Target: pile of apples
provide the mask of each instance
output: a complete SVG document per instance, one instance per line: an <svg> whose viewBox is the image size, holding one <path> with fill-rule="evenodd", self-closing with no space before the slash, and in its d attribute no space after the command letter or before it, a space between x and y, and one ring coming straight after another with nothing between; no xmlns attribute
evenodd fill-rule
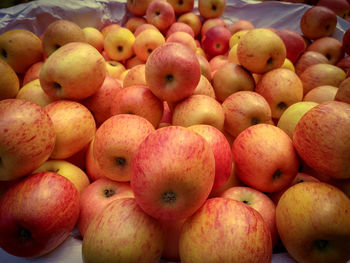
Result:
<svg viewBox="0 0 350 263"><path fill-rule="evenodd" d="M324 6L314 6L307 9L300 21L301 34L290 29L256 28L248 20L238 20L229 25L222 19L226 6L225 0L199 0L195 11L193 0L127 0L126 7L131 16L125 24L109 24L100 29L90 27L82 28L69 20L58 20L48 25L40 37L27 30L18 29L5 32L0 37L0 247L10 254L21 257L39 257L55 250L76 227L82 237L82 255L84 262L156 262L160 260L188 262L271 262L273 252L282 247L298 262L347 262L350 258L350 58L350 30L346 31L341 42L332 36L338 22L336 12Z"/></svg>

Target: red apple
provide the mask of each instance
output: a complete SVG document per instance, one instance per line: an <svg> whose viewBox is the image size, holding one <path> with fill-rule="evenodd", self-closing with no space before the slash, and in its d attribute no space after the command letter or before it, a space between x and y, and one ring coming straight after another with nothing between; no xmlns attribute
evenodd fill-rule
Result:
<svg viewBox="0 0 350 263"><path fill-rule="evenodd" d="M314 64L322 63L325 64L329 63L329 60L322 54L318 52L314 51L305 51L294 64L295 70L295 72L299 77L305 69L310 66Z"/></svg>
<svg viewBox="0 0 350 263"><path fill-rule="evenodd" d="M346 53L346 54L350 55L350 29L347 29L344 34L342 40L342 44L343 48Z"/></svg>
<svg viewBox="0 0 350 263"><path fill-rule="evenodd" d="M349 15L350 7L350 5L347 0L318 0L317 5L318 6L323 6L328 8L335 12L338 16L344 19Z"/></svg>
<svg viewBox="0 0 350 263"><path fill-rule="evenodd" d="M223 55L228 51L229 47L229 41L231 37L231 34L228 28L223 26L214 26L209 29L202 38L201 42L201 46L202 46L204 51L211 57L219 55Z"/></svg>
<svg viewBox="0 0 350 263"><path fill-rule="evenodd" d="M345 102L350 104L350 78L347 78L341 82L339 86L336 94L334 100L339 101Z"/></svg>
<svg viewBox="0 0 350 263"><path fill-rule="evenodd" d="M172 24L176 21L174 8L171 4L166 1L159 0L155 0L150 2L147 8L146 13L146 17L147 23L153 24L155 26L162 32L165 33Z"/></svg>
<svg viewBox="0 0 350 263"><path fill-rule="evenodd" d="M185 32L189 34L193 37L195 37L194 32L192 28L192 27L187 24L186 23L177 21L178 22L174 22L169 28L166 33L166 38L172 34L172 33L177 32Z"/></svg>
<svg viewBox="0 0 350 263"><path fill-rule="evenodd" d="M203 137L195 132L179 126L167 126L159 129L147 136L137 149L133 157L131 164L131 173L130 182L137 202L145 212L156 218L170 220L185 218L193 214L206 200L213 186L215 175L215 162L214 155L209 145Z"/></svg>
<svg viewBox="0 0 350 263"><path fill-rule="evenodd" d="M42 66L44 62L42 60L31 65L26 71L23 77L23 79L22 86L23 86L33 80L38 79L40 75L40 71Z"/></svg>
<svg viewBox="0 0 350 263"><path fill-rule="evenodd" d="M276 31L276 33L283 41L286 47L286 58L287 58L294 64L302 53L304 52L306 48L306 44L304 38L297 32L293 30L285 29L281 29Z"/></svg>
<svg viewBox="0 0 350 263"><path fill-rule="evenodd" d="M232 35L239 31L243 30L247 30L255 28L255 26L250 21L243 19L239 19L229 26L229 31L230 29L231 35Z"/></svg>
<svg viewBox="0 0 350 263"><path fill-rule="evenodd" d="M79 194L75 186L66 178L58 174L51 172L44 172L30 175L12 186L8 190L0 199L0 247L10 254L21 257L39 257L52 251L62 243L67 238L77 222L79 215Z"/></svg>

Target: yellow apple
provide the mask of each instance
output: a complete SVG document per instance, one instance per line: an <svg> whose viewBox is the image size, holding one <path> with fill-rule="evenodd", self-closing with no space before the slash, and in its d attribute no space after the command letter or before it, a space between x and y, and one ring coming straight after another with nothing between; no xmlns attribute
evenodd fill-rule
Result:
<svg viewBox="0 0 350 263"><path fill-rule="evenodd" d="M93 46L100 52L102 52L103 48L104 38L101 32L97 29L93 27L86 27L82 29L84 33L87 44L88 43Z"/></svg>
<svg viewBox="0 0 350 263"><path fill-rule="evenodd" d="M17 99L22 99L26 100L31 101L43 107L44 107L54 101L54 100L50 99L48 95L45 93L40 84L40 80L39 79L35 79L24 85L19 91L16 96Z"/></svg>
<svg viewBox="0 0 350 263"><path fill-rule="evenodd" d="M113 60L120 61L127 59L133 56L134 52L133 50L133 46L135 39L135 37L133 33L128 29L124 27L120 27L119 29L115 30L111 30L106 36L104 40L104 49L109 57Z"/></svg>
<svg viewBox="0 0 350 263"><path fill-rule="evenodd" d="M185 23L191 27L194 33L194 35L195 37L199 35L201 31L202 23L200 16L193 12L190 12L183 14L178 17L177 21Z"/></svg>
<svg viewBox="0 0 350 263"><path fill-rule="evenodd" d="M19 83L19 79L16 73L9 64L8 64L3 60L0 59L0 100L11 98L14 98L17 94L18 93L20 84Z"/></svg>
<svg viewBox="0 0 350 263"><path fill-rule="evenodd" d="M136 55L139 59L145 63L153 50L162 45L165 43L165 39L162 33L158 30L151 29L147 29L138 34L133 45L133 49Z"/></svg>

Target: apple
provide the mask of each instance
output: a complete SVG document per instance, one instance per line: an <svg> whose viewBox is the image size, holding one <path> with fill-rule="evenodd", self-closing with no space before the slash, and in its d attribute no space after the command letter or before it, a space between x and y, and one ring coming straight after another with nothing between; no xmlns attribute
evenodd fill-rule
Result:
<svg viewBox="0 0 350 263"><path fill-rule="evenodd" d="M211 148L213 152L215 161L215 177L213 186L212 191L224 185L230 176L232 167L232 154L230 145L224 134L216 128L210 125L201 124L193 125L187 128L197 133L203 137L207 141Z"/></svg>
<svg viewBox="0 0 350 263"><path fill-rule="evenodd" d="M194 38L195 37L194 32L191 26L183 22L177 22L179 21L175 22L169 27L169 28L166 33L166 38L170 35L175 32L185 32L189 34Z"/></svg>
<svg viewBox="0 0 350 263"><path fill-rule="evenodd" d="M303 85L304 95L314 88L319 86L328 85L338 87L342 81L346 78L346 73L340 68L334 65L325 63L315 64L310 66L304 70L302 74L300 75L300 79Z"/></svg>
<svg viewBox="0 0 350 263"><path fill-rule="evenodd" d="M18 178L22 177L31 172L48 159L54 149L56 139L56 135L53 124L49 116L42 107L32 102L19 99L6 99L0 101L0 157L2 165L0 167L0 181L14 180Z"/></svg>
<svg viewBox="0 0 350 263"><path fill-rule="evenodd" d="M26 100L31 101L43 107L53 102L54 100L49 98L49 96L45 93L40 84L40 80L39 79L35 79L26 84L22 86L15 97L17 99L22 99Z"/></svg>
<svg viewBox="0 0 350 263"><path fill-rule="evenodd" d="M43 33L42 37L42 41L43 53L45 57L49 57L52 53L61 47L68 43L75 42L86 42L85 34L83 30L80 26L73 22L65 19L58 19L48 25Z"/></svg>
<svg viewBox="0 0 350 263"><path fill-rule="evenodd" d="M74 185L77 189L79 194L81 194L86 187L90 184L89 179L85 172L77 166L65 160L48 160L41 165L30 174L33 174L41 172L53 172L61 175L70 180Z"/></svg>
<svg viewBox="0 0 350 263"><path fill-rule="evenodd" d="M100 167L93 153L93 144L94 138L89 144L87 149L86 156L86 161L85 165L86 167L85 169L88 176L91 182L93 182L99 179L100 178L105 178L103 172Z"/></svg>
<svg viewBox="0 0 350 263"><path fill-rule="evenodd" d="M155 0L150 2L148 6L146 12L146 22L155 26L163 33L165 33L172 24L176 21L175 12L173 7L169 2L161 0Z"/></svg>
<svg viewBox="0 0 350 263"><path fill-rule="evenodd" d="M253 188L245 186L236 186L228 189L223 192L219 197L228 198L242 202L253 208L260 213L269 229L271 234L272 246L274 247L278 240L278 234L276 225L276 221L275 214L276 206L274 202L264 193Z"/></svg>
<svg viewBox="0 0 350 263"><path fill-rule="evenodd" d="M249 127L241 132L234 141L232 147L233 159L235 163L235 171L240 180L248 186L263 192L275 192L280 190L291 183L298 171L299 165L299 161L291 139L283 130L271 124L258 124Z"/></svg>
<svg viewBox="0 0 350 263"><path fill-rule="evenodd" d="M350 124L350 105L346 103L337 101L328 101L320 104L309 110L299 121L295 129L293 139L293 144L296 150L305 163L318 172L324 173L332 178L345 179L350 178L349 159L348 145L350 140L348 131Z"/></svg>
<svg viewBox="0 0 350 263"><path fill-rule="evenodd" d="M134 56L130 58L125 61L125 67L126 69L130 69L135 66L138 65L146 63L144 61L140 59L135 55L136 56Z"/></svg>
<svg viewBox="0 0 350 263"><path fill-rule="evenodd" d="M137 16L133 16L133 17L128 18L127 22L125 23L125 27L130 30L130 31L134 33L137 28L142 25L148 22L146 20L144 17Z"/></svg>
<svg viewBox="0 0 350 263"><path fill-rule="evenodd" d="M240 30L235 33L231 35L229 42L229 44L230 50L234 45L238 44L238 43L242 36L248 32L250 30L246 29L248 30Z"/></svg>
<svg viewBox="0 0 350 263"><path fill-rule="evenodd" d="M167 126L171 126L172 124L172 112L167 102L165 101L163 101L163 110L162 119L161 119L159 124L158 127L159 128Z"/></svg>
<svg viewBox="0 0 350 263"><path fill-rule="evenodd" d="M286 190L281 197L276 208L276 223L279 234L285 248L292 257L299 262L346 262L350 257L350 252L348 248L350 241L350 217L347 215L350 208L350 200L342 191L335 187L325 183L319 182L304 182L295 185Z"/></svg>
<svg viewBox="0 0 350 263"><path fill-rule="evenodd" d="M167 0L167 2L171 4L173 7L176 15L180 15L184 13L190 12L193 10L194 6L194 0L180 0L182 1L174 0Z"/></svg>
<svg viewBox="0 0 350 263"><path fill-rule="evenodd" d="M89 110L85 106L78 102L66 100L59 100L51 103L44 107L53 124L56 135L56 139L55 146L50 156L53 159L64 159L69 157L83 149L91 141L95 134L96 124L93 116Z"/></svg>
<svg viewBox="0 0 350 263"><path fill-rule="evenodd" d="M213 152L210 146L202 136L195 132L183 127L174 125L161 128L156 130L145 138L138 147L133 157L131 164L131 170L130 183L134 193L137 204L148 214L158 219L170 220L174 220L188 217L201 207L207 198L213 186L215 175L215 161Z"/></svg>
<svg viewBox="0 0 350 263"><path fill-rule="evenodd" d="M328 101L333 101L338 90L338 87L336 87L329 85L322 85L324 86L319 86L312 89L304 96L303 101L311 101L315 102L320 103Z"/></svg>
<svg viewBox="0 0 350 263"><path fill-rule="evenodd" d="M111 24L110 24L103 26L101 30L100 30L104 38L106 38L107 34L111 31L113 31L121 28L121 26L119 24L113 23Z"/></svg>
<svg viewBox="0 0 350 263"><path fill-rule="evenodd" d="M43 172L30 175L10 187L6 193L0 198L0 228L1 232L0 241L0 247L8 253L20 257L39 257L52 251L62 243L67 238L77 222L79 215L79 193L73 184L66 178L58 174L51 172Z"/></svg>
<svg viewBox="0 0 350 263"><path fill-rule="evenodd" d="M100 178L88 185L81 194L80 199L80 215L77 224L78 229L82 237L83 237L89 225L93 219L95 217L110 203L115 200L121 198L130 198L134 197L132 190L129 183L123 182L118 182L111 180L107 178Z"/></svg>
<svg viewBox="0 0 350 263"><path fill-rule="evenodd" d="M214 99L215 99L215 92L213 87L210 81L203 75L201 75L200 80L197 86L193 92L193 95L206 95Z"/></svg>
<svg viewBox="0 0 350 263"><path fill-rule="evenodd" d="M302 54L303 54L306 49L306 44L303 37L296 31L295 30L285 29L281 29L276 31L276 33L283 41L286 47L286 58L287 58L293 63L295 63L300 56Z"/></svg>
<svg viewBox="0 0 350 263"><path fill-rule="evenodd" d="M228 28L228 26L226 22L221 18L217 17L219 18L213 18L205 19L203 22L201 29L201 38L203 38L206 34L207 31L211 28L215 26L222 26L226 28Z"/></svg>
<svg viewBox="0 0 350 263"><path fill-rule="evenodd" d="M116 181L125 182L130 180L130 172L131 161L140 143L151 133L155 130L154 126L147 120L141 116L128 114L119 114L111 117L104 122L97 130L93 141L92 150L92 157L97 163L99 169L103 176Z"/></svg>
<svg viewBox="0 0 350 263"><path fill-rule="evenodd" d="M297 102L302 101L303 97L303 84L301 80L296 73L288 69L284 68L278 68L270 71L264 74L258 83L256 87L255 91L264 97L270 106L271 110L272 118L279 119L285 110L291 105Z"/></svg>
<svg viewBox="0 0 350 263"><path fill-rule="evenodd" d="M163 102L152 93L150 89L146 86L141 86L136 85L132 86L125 87L116 93L111 107L111 115L124 114L132 114L140 116L146 119L156 128L157 128L162 118L163 112Z"/></svg>
<svg viewBox="0 0 350 263"><path fill-rule="evenodd" d="M335 12L330 9L322 6L312 6L304 12L300 20L299 26L302 33L305 37L311 40L318 39L318 38L332 36L335 30L337 23L337 16Z"/></svg>
<svg viewBox="0 0 350 263"><path fill-rule="evenodd" d="M93 46L101 53L104 47L104 38L102 33L97 28L93 27L85 27L81 29L83 30L86 42Z"/></svg>
<svg viewBox="0 0 350 263"><path fill-rule="evenodd" d="M179 43L166 43L153 51L146 62L145 71L145 75L147 83L150 89L159 99L172 102L178 101L190 96L200 80L201 72L200 65L195 53L191 49L184 45Z"/></svg>
<svg viewBox="0 0 350 263"><path fill-rule="evenodd" d="M337 93L336 94L334 100L339 101L346 102L350 104L350 78L346 78L346 79L342 81L338 87Z"/></svg>
<svg viewBox="0 0 350 263"><path fill-rule="evenodd" d="M192 29L194 33L194 37L196 37L200 34L202 26L202 21L199 15L193 12L188 12L183 14L178 17L177 22L182 22L190 26Z"/></svg>
<svg viewBox="0 0 350 263"><path fill-rule="evenodd" d="M153 1L151 0L127 0L126 3L127 10L131 13L136 16L143 16L147 13L146 12L148 5Z"/></svg>
<svg viewBox="0 0 350 263"><path fill-rule="evenodd" d="M210 81L212 80L212 76L210 64L207 58L199 54L196 54L198 60L200 65L201 70L201 74L205 77L206 77L208 81Z"/></svg>
<svg viewBox="0 0 350 263"><path fill-rule="evenodd" d="M269 29L265 28L255 28L250 30L244 35L242 37L238 44L237 49L237 55L239 63L253 73L264 73L273 69L278 68L282 65L286 57L286 48L282 39L274 32Z"/></svg>
<svg viewBox="0 0 350 263"><path fill-rule="evenodd" d="M29 67L33 64L37 62L42 60L43 55L42 42L35 34L28 30L22 29L15 29L4 32L0 36L0 59L5 61L8 65L9 64L14 71L19 74L24 74Z"/></svg>
<svg viewBox="0 0 350 263"><path fill-rule="evenodd" d="M101 54L93 47L87 43L79 42L72 42L67 44L66 44L53 53L44 63L41 69L39 78L41 86L51 99L65 99L78 100L87 98L96 92L101 86L107 73L105 61Z"/></svg>
<svg viewBox="0 0 350 263"><path fill-rule="evenodd" d="M41 69L43 64L44 64L44 61L38 61L30 66L26 71L23 76L22 86L23 86L29 82L31 81L39 78Z"/></svg>
<svg viewBox="0 0 350 263"><path fill-rule="evenodd" d="M270 232L263 218L256 210L242 202L227 198L222 198L221 197L208 199L204 204L195 214L186 220L182 227L179 243L179 250L181 262L240 262L244 263L249 262L271 262L272 254L272 245Z"/></svg>
<svg viewBox="0 0 350 263"><path fill-rule="evenodd" d="M83 261L87 263L98 262L112 262L116 261L125 262L159 262L164 245L165 236L162 227L158 221L145 213L137 204L134 198L122 198L113 201L106 206L91 222L84 235L82 246L82 253Z"/></svg>
<svg viewBox="0 0 350 263"><path fill-rule="evenodd" d="M226 0L198 0L198 10L201 16L205 19L214 18L218 18L222 16L225 10L226 6Z"/></svg>
<svg viewBox="0 0 350 263"><path fill-rule="evenodd" d="M315 51L305 51L294 64L295 71L298 76L300 76L305 69L310 66L314 64L322 63L323 64L329 64L329 59L328 61L327 57L320 53Z"/></svg>
<svg viewBox="0 0 350 263"><path fill-rule="evenodd" d="M186 127L197 124L205 124L213 126L221 131L223 130L224 126L224 122L225 116L224 111L222 105L218 101L213 98L206 95L192 95L187 98L176 104L176 105L173 111L172 124L175 125Z"/></svg>
<svg viewBox="0 0 350 263"><path fill-rule="evenodd" d="M301 101L293 104L288 107L282 114L278 121L277 126L281 129L287 134L288 134L291 139L293 139L293 136L295 128L301 117L309 110L314 107L318 105L320 103L309 101Z"/></svg>
<svg viewBox="0 0 350 263"><path fill-rule="evenodd" d="M335 65L341 68L342 69L348 74L348 73L350 69L350 56L346 55L348 56L345 56L336 63Z"/></svg>
<svg viewBox="0 0 350 263"><path fill-rule="evenodd" d="M147 29L138 34L133 45L133 47L135 54L139 59L145 63L152 52L153 50L162 45L165 43L165 39L162 33L158 30L151 29Z"/></svg>
<svg viewBox="0 0 350 263"><path fill-rule="evenodd" d="M233 35L237 32L241 31L242 30L249 30L255 28L255 27L252 22L249 21L244 19L238 19L229 26L229 29L231 33L231 35Z"/></svg>
<svg viewBox="0 0 350 263"><path fill-rule="evenodd" d="M107 75L106 77L109 76L117 80L120 79L121 74L126 70L125 65L120 62L112 60L109 60L104 63L106 63ZM94 95L96 93L95 91Z"/></svg>
<svg viewBox="0 0 350 263"><path fill-rule="evenodd" d="M236 92L245 90L249 91L253 91L255 88L255 82L253 77L251 73L244 68L242 66L232 62L229 62L224 65L215 71L214 75L213 73L212 83L215 93L217 100L223 103L227 97Z"/></svg>
<svg viewBox="0 0 350 263"><path fill-rule="evenodd" d="M209 63L212 75L212 78L215 73L216 69L217 70L224 65L229 62L228 57L229 56L223 55L217 55L210 59L209 58Z"/></svg>
<svg viewBox="0 0 350 263"><path fill-rule="evenodd" d="M342 43L343 48L347 55L349 55L350 53L350 29L347 29L344 33L341 41Z"/></svg>
<svg viewBox="0 0 350 263"><path fill-rule="evenodd" d="M147 23L141 25L135 30L134 34L135 38L142 32L145 30L152 29L159 31L159 29L155 26L151 24Z"/></svg>
<svg viewBox="0 0 350 263"><path fill-rule="evenodd" d="M173 42L182 44L187 46L194 52L196 52L197 48L197 45L195 39L189 34L185 32L179 31L178 32L174 32L167 37L166 41L167 43L171 43Z"/></svg>
<svg viewBox="0 0 350 263"><path fill-rule="evenodd" d="M122 81L123 85L123 88L127 88L128 87L137 85L138 86L147 86L146 78L145 75L145 71L146 65L144 64L139 64L141 65L137 65L129 69L126 73Z"/></svg>
<svg viewBox="0 0 350 263"><path fill-rule="evenodd" d="M111 60L120 61L127 59L133 56L134 55L133 46L133 45L135 41L135 37L133 33L128 29L125 27L121 27L115 30L112 30L105 36L104 41L104 50L106 51L107 55Z"/></svg>
<svg viewBox="0 0 350 263"><path fill-rule="evenodd" d="M345 53L341 42L337 39L333 37L322 37L315 40L308 46L306 50L309 51L315 51L320 53L326 56L329 61L329 63L335 65L344 57L344 53Z"/></svg>
<svg viewBox="0 0 350 263"><path fill-rule="evenodd" d="M239 91L234 93L225 99L222 105L225 115L224 129L231 135L235 138L244 130L249 127L256 124L261 123L272 123L271 110L269 105L263 96L256 92L250 91Z"/></svg>
<svg viewBox="0 0 350 263"><path fill-rule="evenodd" d="M16 97L20 87L19 79L16 73L9 64L7 64L4 60L0 59L0 100L9 99Z"/></svg>
<svg viewBox="0 0 350 263"><path fill-rule="evenodd" d="M328 8L335 12L337 15L338 16L344 19L349 15L350 7L350 5L347 0L318 0L317 5L318 6L323 6Z"/></svg>
<svg viewBox="0 0 350 263"><path fill-rule="evenodd" d="M107 119L112 116L111 112L111 108L113 105L113 99L116 95L122 88L122 86L117 80L110 76L106 76L102 85L98 91L91 96L79 102L89 109L94 117L97 128Z"/></svg>
<svg viewBox="0 0 350 263"><path fill-rule="evenodd" d="M211 57L219 55L224 55L229 49L229 41L231 37L231 34L228 28L223 26L215 26L208 29L208 30L202 38L201 46L202 46L205 53Z"/></svg>
<svg viewBox="0 0 350 263"><path fill-rule="evenodd" d="M294 72L295 72L294 64L287 58L285 58L285 60L282 66L281 67L281 68L285 68L290 70Z"/></svg>

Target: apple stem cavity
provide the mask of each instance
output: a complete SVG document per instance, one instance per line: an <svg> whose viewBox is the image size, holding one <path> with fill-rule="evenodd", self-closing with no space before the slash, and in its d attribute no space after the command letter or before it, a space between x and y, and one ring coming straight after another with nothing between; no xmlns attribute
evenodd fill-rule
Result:
<svg viewBox="0 0 350 263"><path fill-rule="evenodd" d="M59 83L55 82L53 83L54 87L54 88L59 89L63 88L62 87Z"/></svg>
<svg viewBox="0 0 350 263"><path fill-rule="evenodd" d="M7 58L7 51L4 49L2 49L1 52L1 56L5 58Z"/></svg>
<svg viewBox="0 0 350 263"><path fill-rule="evenodd" d="M286 108L287 108L287 106L284 102L280 102L277 106L278 108L282 110Z"/></svg>
<svg viewBox="0 0 350 263"><path fill-rule="evenodd" d="M245 200L242 201L242 202L248 205L249 205L249 201Z"/></svg>
<svg viewBox="0 0 350 263"><path fill-rule="evenodd" d="M28 229L21 227L20 226L18 234L20 238L21 241L24 242L31 239L32 238L31 233Z"/></svg>
<svg viewBox="0 0 350 263"><path fill-rule="evenodd" d="M117 47L118 52L123 52L123 46L119 45Z"/></svg>
<svg viewBox="0 0 350 263"><path fill-rule="evenodd" d="M216 11L217 7L216 5L212 5L212 10Z"/></svg>
<svg viewBox="0 0 350 263"><path fill-rule="evenodd" d="M261 123L260 122L258 118L254 117L253 117L251 121L251 124L254 125Z"/></svg>
<svg viewBox="0 0 350 263"><path fill-rule="evenodd" d="M318 250L323 251L328 245L328 240L319 239L321 240L316 240L314 243L314 247Z"/></svg>
<svg viewBox="0 0 350 263"><path fill-rule="evenodd" d="M121 167L125 166L126 162L126 159L122 157L117 157L116 160L116 164L119 166L123 166Z"/></svg>
<svg viewBox="0 0 350 263"><path fill-rule="evenodd" d="M163 193L162 196L162 200L166 203L170 204L175 203L175 202L177 198L176 194L172 191L167 191Z"/></svg>
<svg viewBox="0 0 350 263"><path fill-rule="evenodd" d="M277 179L277 178L281 177L282 173L282 171L278 169L278 170L275 171L272 176L273 179Z"/></svg>
<svg viewBox="0 0 350 263"><path fill-rule="evenodd" d="M166 81L168 82L172 82L174 80L174 76L172 74L168 74L167 76L166 74Z"/></svg>
<svg viewBox="0 0 350 263"><path fill-rule="evenodd" d="M183 5L183 0L179 0L178 3L179 5Z"/></svg>
<svg viewBox="0 0 350 263"><path fill-rule="evenodd" d="M273 58L271 57L269 57L266 63L269 65L270 64L273 62Z"/></svg>
<svg viewBox="0 0 350 263"><path fill-rule="evenodd" d="M104 192L105 196L108 198L114 195L115 195L115 191L112 189L105 189Z"/></svg>

